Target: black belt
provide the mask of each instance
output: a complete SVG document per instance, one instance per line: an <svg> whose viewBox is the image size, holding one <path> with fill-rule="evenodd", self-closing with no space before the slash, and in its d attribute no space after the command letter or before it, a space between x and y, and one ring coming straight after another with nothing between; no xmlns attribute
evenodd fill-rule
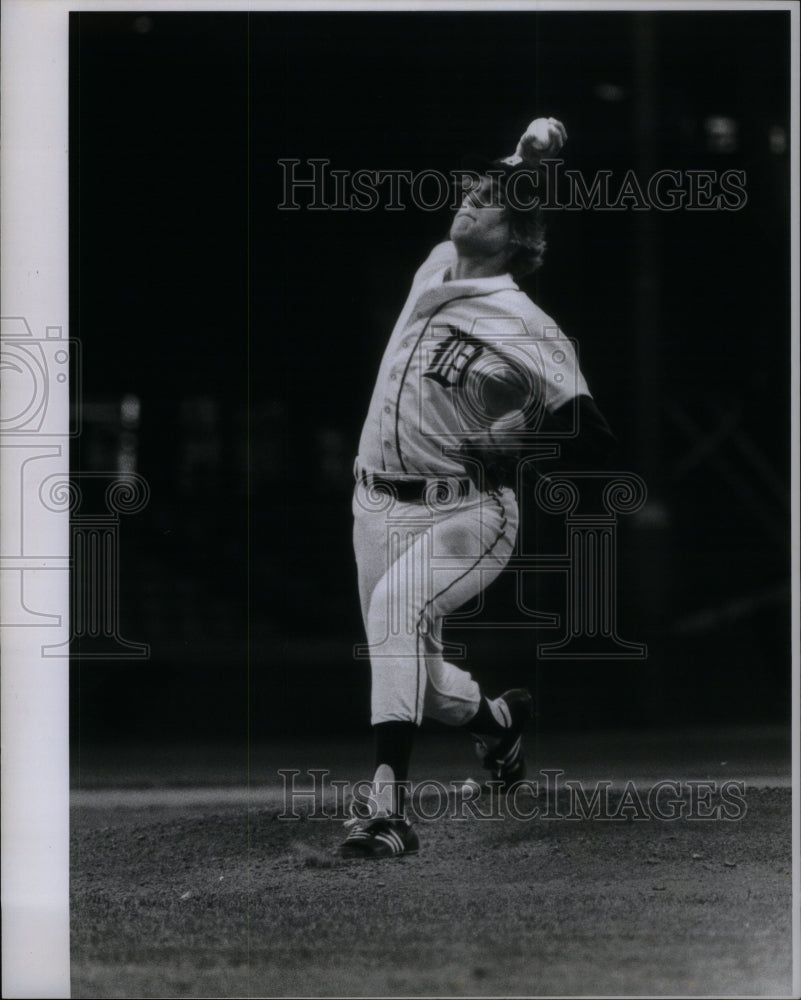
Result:
<svg viewBox="0 0 801 1000"><path fill-rule="evenodd" d="M371 473L362 472L358 480L368 489L386 493L402 503L426 503L443 504L466 497L470 490L471 483L470 479L457 477L437 478L402 479Z"/></svg>

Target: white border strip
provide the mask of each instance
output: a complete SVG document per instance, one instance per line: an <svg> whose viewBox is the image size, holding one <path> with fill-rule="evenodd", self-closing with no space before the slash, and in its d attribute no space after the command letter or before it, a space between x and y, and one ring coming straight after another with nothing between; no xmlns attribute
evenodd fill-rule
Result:
<svg viewBox="0 0 801 1000"><path fill-rule="evenodd" d="M18 3L80 11L162 12L167 11L190 12L279 12L283 11L336 12L366 12L495 11L545 13L565 11L620 12L648 11L657 12L752 10L790 10L795 4L789 0L708 0L704 3L697 0L622 0L603 3L599 0L512 0L494 2L487 0L381 0L294 0L273 3L268 0L172 0L144 3L139 0L79 0L6 0L7 4Z"/></svg>
<svg viewBox="0 0 801 1000"><path fill-rule="evenodd" d="M0 397L4 421L0 457L0 553L7 564L0 580L3 621L18 622L2 628L2 891L3 997L67 997L70 991L68 657L42 656L42 647L67 641L69 529L68 511L45 511L38 493L44 477L69 475L69 437L58 432L69 428L67 383L54 392L55 372L40 385L46 420L39 430L23 421L29 402L25 383ZM2 316L27 320L34 356L54 357L56 345L36 343L68 332L68 115L66 6L14 1L3 3L0 66L0 99L2 103L2 147L0 154L2 241ZM25 330L18 319L3 329Z"/></svg>

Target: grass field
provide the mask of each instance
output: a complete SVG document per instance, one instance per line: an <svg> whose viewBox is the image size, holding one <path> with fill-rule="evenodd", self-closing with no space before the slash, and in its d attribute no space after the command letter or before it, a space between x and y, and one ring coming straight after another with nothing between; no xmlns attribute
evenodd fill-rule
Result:
<svg viewBox="0 0 801 1000"><path fill-rule="evenodd" d="M360 747L348 744L243 748L122 748L85 751L74 776L72 835L73 996L78 997L719 995L791 995L791 810L786 732L732 732L630 737L602 736L579 748L574 740L538 745L535 768L557 767L586 787L606 775L611 782L609 815L620 809L629 779L644 797L656 779L681 780L681 801L689 805L688 779L745 781L744 814L734 820L642 816L572 819L568 790L528 797L527 807L541 807L536 818L453 818L453 814L417 822L423 848L418 856L383 862L342 862L334 852L343 832L340 821L309 818L310 803L295 805L300 820L283 820L277 768L331 765L334 777L361 778ZM415 759L417 778L463 779L476 769L464 747L434 734L423 740Z"/></svg>

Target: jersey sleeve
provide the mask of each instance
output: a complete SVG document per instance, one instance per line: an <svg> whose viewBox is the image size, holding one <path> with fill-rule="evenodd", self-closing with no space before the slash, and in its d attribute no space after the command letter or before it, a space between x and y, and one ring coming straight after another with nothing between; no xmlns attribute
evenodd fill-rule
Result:
<svg viewBox="0 0 801 1000"><path fill-rule="evenodd" d="M555 321L541 310L525 295L521 295L522 305L521 310L531 343L533 360L541 378L544 408L547 413L552 413L581 396L591 397L591 393L580 369L575 345L563 332Z"/></svg>
<svg viewBox="0 0 801 1000"><path fill-rule="evenodd" d="M540 343L540 356L543 367L543 376L545 392L545 411L552 413L569 403L578 396L585 396L591 398L591 394L579 367L574 344L556 327L556 335L544 338Z"/></svg>
<svg viewBox="0 0 801 1000"><path fill-rule="evenodd" d="M615 453L618 443L616 438L603 415L591 397L581 393L574 402L567 403L545 415L539 428L542 434L567 434L566 439L560 445L561 462L578 467L607 462Z"/></svg>

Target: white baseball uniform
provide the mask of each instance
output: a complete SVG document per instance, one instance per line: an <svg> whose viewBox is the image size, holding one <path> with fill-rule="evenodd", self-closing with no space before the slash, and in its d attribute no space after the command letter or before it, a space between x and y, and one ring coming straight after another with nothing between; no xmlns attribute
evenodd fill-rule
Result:
<svg viewBox="0 0 801 1000"><path fill-rule="evenodd" d="M572 345L556 324L521 291L510 275L450 280L457 253L451 242L438 245L418 271L383 358L359 444L354 501L354 547L372 671L372 724L390 721L421 722L424 715L457 726L473 717L480 701L479 687L467 672L442 658L441 620L474 597L499 575L512 553L519 521L515 492L507 486L479 489L468 475L470 463L458 449L475 439L507 411L524 410L528 427L581 395L590 396Z"/></svg>

